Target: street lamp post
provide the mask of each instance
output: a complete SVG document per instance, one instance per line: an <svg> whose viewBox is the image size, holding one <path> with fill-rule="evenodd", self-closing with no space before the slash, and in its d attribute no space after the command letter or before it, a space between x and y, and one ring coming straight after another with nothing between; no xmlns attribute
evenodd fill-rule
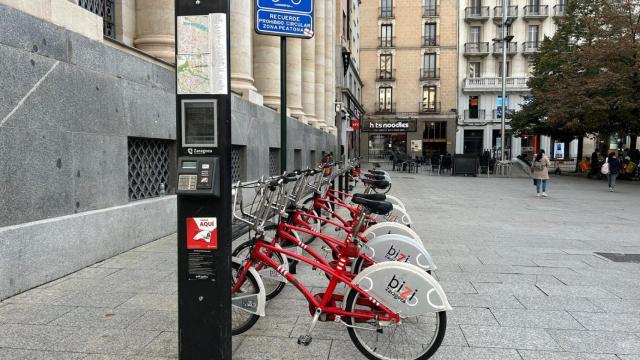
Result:
<svg viewBox="0 0 640 360"><path fill-rule="evenodd" d="M501 160L505 160L507 151L506 150L506 138L505 121L506 116L505 112L506 108L506 89L507 55L507 48L510 42L513 38L513 35L507 35L507 27L512 25L512 19L508 18L508 10L507 6L508 2L507 0L502 0L502 16L501 37L500 39L494 38L493 41L496 42L501 43L502 47L502 69L501 74L502 90L501 113Z"/></svg>

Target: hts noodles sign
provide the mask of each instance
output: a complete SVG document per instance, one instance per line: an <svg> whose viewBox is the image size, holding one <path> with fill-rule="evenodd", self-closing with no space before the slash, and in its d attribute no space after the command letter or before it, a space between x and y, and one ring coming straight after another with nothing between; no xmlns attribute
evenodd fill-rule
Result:
<svg viewBox="0 0 640 360"><path fill-rule="evenodd" d="M256 31L261 34L290 37L313 38L313 0L256 0Z"/></svg>
<svg viewBox="0 0 640 360"><path fill-rule="evenodd" d="M361 128L361 132L413 132L417 131L417 122L415 119L397 120L376 120L368 119L363 121Z"/></svg>

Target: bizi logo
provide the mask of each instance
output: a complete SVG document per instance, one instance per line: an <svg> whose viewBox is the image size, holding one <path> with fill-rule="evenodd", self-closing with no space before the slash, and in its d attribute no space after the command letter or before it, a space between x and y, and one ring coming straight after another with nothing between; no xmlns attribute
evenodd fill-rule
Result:
<svg viewBox="0 0 640 360"><path fill-rule="evenodd" d="M411 286L407 285L405 281L395 275L393 275L392 279L388 282L386 289L387 293L391 295L397 300L410 306L414 306L418 304L418 299L419 298L415 297L419 289L416 289Z"/></svg>
<svg viewBox="0 0 640 360"><path fill-rule="evenodd" d="M391 245L385 256L386 259L391 261L408 262L411 256L401 252L399 250L395 249L393 245Z"/></svg>

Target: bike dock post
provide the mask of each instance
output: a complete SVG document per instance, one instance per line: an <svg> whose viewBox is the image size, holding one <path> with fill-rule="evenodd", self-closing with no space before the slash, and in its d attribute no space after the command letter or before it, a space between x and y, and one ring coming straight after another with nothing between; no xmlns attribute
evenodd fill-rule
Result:
<svg viewBox="0 0 640 360"><path fill-rule="evenodd" d="M176 94L177 184L178 294L179 360L228 359L232 358L231 333L231 242L232 234L230 209L231 205L231 121L229 29L229 0L194 1L190 0L175 0L177 90Z"/></svg>

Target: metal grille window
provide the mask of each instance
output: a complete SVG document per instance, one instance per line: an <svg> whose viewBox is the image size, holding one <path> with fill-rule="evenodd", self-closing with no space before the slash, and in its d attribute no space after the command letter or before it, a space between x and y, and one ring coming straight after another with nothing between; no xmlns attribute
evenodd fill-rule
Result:
<svg viewBox="0 0 640 360"><path fill-rule="evenodd" d="M116 38L115 21L115 7L114 0L79 0L78 3L81 7L94 13L103 18L103 32L105 36L115 39Z"/></svg>
<svg viewBox="0 0 640 360"><path fill-rule="evenodd" d="M302 151L298 149L295 149L294 152L294 165L295 169L302 169Z"/></svg>
<svg viewBox="0 0 640 360"><path fill-rule="evenodd" d="M313 168L314 167L317 165L316 160L315 150L311 150L310 152L308 161L309 167Z"/></svg>
<svg viewBox="0 0 640 360"><path fill-rule="evenodd" d="M129 200L137 200L149 198L160 195L160 188L163 183L166 189L169 177L169 149L170 141L144 138L128 138L128 170Z"/></svg>
<svg viewBox="0 0 640 360"><path fill-rule="evenodd" d="M243 160L244 146L232 145L231 158L231 166L232 182L242 181L244 177L244 162Z"/></svg>
<svg viewBox="0 0 640 360"><path fill-rule="evenodd" d="M269 174L270 176L277 175L280 173L279 158L279 153L280 149L276 148L270 148L269 151Z"/></svg>

